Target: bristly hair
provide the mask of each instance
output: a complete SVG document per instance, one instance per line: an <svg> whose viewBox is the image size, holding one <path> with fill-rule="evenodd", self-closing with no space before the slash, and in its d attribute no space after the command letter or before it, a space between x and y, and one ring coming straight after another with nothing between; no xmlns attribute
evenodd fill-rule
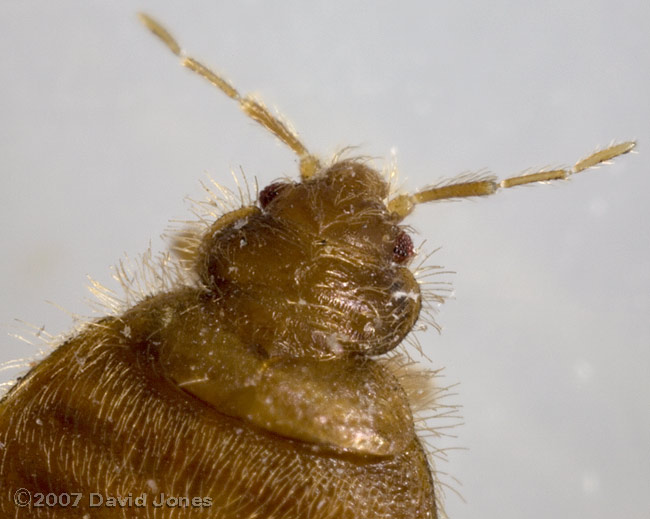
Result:
<svg viewBox="0 0 650 519"><path fill-rule="evenodd" d="M444 506L447 492L451 492L462 498L459 490L460 482L441 469L439 464L447 462L449 452L460 448L454 445L443 447L437 446L443 438L453 443L456 438L452 431L463 424L460 412L461 406L453 402L457 395L454 391L457 384L443 384L443 368L435 370L423 369L414 361L401 353L390 354L379 360L397 379L407 395L413 416L417 434L424 448L431 470L434 483L438 518L448 518Z"/></svg>

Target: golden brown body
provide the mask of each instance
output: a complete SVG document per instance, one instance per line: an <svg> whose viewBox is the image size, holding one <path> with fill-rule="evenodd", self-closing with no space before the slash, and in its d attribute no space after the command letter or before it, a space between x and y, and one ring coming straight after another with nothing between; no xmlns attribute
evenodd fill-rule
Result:
<svg viewBox="0 0 650 519"><path fill-rule="evenodd" d="M409 270L398 263L412 254L409 241L381 202L387 190L377 173L357 162L341 162L302 184L274 185L260 194L261 207L228 214L208 228L195 252L194 265L201 282L149 297L123 314L92 323L35 367L0 403L0 511L7 517L82 517L339 518L432 518L436 516L433 482L424 452L416 435L406 395L388 368L369 357L399 345L420 311L419 290ZM82 494L77 506L34 506L38 494ZM161 493L200 504L182 510L173 506L152 506ZM33 496L29 505L21 509L13 499L20 488ZM355 214L347 226L338 224L344 211ZM108 497L134 498L114 507ZM361 260L356 271L350 258Z"/></svg>

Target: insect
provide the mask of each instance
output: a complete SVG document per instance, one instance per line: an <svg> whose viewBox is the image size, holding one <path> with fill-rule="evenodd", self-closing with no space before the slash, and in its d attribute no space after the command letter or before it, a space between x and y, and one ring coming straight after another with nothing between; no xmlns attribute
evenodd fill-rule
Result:
<svg viewBox="0 0 650 519"><path fill-rule="evenodd" d="M147 15L140 18L188 68L208 80L296 153L300 162L300 181L277 181L260 190L257 202L232 210L177 240L179 282L119 313L90 323L37 365L0 402L0 511L10 517L305 517L432 518L440 515L434 475L413 422L413 396L403 387L411 375L400 358L391 354L417 323L423 303L420 285L410 269L416 251L403 222L418 204L442 199L484 196L519 185L563 179L634 149L632 141L616 145L588 156L570 168L517 176L498 182L490 176L455 180L412 194L393 194L387 181L363 159L336 159L327 165L314 156L284 123L254 99L241 95L231 84L186 54L164 28Z"/></svg>

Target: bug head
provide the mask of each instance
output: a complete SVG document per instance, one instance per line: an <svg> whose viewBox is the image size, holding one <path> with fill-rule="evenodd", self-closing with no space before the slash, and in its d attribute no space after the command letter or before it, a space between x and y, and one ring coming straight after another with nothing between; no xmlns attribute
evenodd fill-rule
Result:
<svg viewBox="0 0 650 519"><path fill-rule="evenodd" d="M281 331L264 340L258 330L256 341L271 355L279 355L327 357L354 354L379 354L390 350L400 343L416 321L421 307L419 287L407 265L414 252L412 240L399 224L400 218L386 208L388 185L378 172L358 160L343 160L300 182L274 182L260 191L258 204L228 213L216 221L205 234L197 258L196 267L203 284L218 297L247 302L239 307L233 318L257 330L267 329L266 323L285 322L287 326L274 326Z"/></svg>
<svg viewBox="0 0 650 519"><path fill-rule="evenodd" d="M274 182L260 192L258 205L242 208L222 216L206 231L196 254L196 270L208 293L219 299L222 317L228 319L247 343L269 356L324 357L359 354L376 355L392 350L413 327L421 308L420 288L406 264L413 255L413 241L399 224L419 204L438 200L490 196L498 191L526 184L562 180L633 150L636 142L629 141L611 145L584 158L571 167L519 175L499 181L493 175L476 175L461 177L409 194L402 194L388 200L388 185L377 172L359 160L343 160L326 167L311 153L287 124L254 97L241 94L230 82L184 52L167 30L146 14L140 14L140 19L180 60L182 65L205 79L237 104L245 114L276 137L296 154L300 164L301 182Z"/></svg>

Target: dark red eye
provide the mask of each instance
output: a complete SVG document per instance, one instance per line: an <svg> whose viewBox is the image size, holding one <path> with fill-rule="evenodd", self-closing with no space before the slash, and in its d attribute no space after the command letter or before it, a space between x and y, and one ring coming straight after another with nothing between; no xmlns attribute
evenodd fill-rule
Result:
<svg viewBox="0 0 650 519"><path fill-rule="evenodd" d="M283 182L275 182L268 185L259 193L259 202L262 208L264 208L274 199L275 199L280 192L287 187L288 184Z"/></svg>
<svg viewBox="0 0 650 519"><path fill-rule="evenodd" d="M393 251L393 261L396 263L402 263L406 261L413 256L414 252L414 246L411 238L405 231L401 231L395 240Z"/></svg>

